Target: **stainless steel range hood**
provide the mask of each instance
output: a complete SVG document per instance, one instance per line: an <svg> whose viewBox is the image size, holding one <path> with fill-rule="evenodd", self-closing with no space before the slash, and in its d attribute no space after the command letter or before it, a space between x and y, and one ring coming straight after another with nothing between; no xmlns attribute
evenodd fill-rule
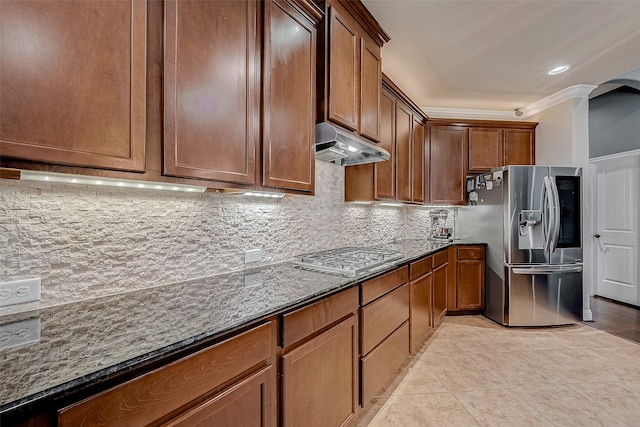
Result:
<svg viewBox="0 0 640 427"><path fill-rule="evenodd" d="M315 156L318 159L346 166L386 161L390 158L390 154L385 150L367 141L363 138L341 129L326 122L316 124L316 142L315 147L316 151Z"/></svg>

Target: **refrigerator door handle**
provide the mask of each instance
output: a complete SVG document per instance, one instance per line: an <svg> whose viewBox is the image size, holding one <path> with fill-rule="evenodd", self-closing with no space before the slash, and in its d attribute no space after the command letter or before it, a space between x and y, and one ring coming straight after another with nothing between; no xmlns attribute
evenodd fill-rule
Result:
<svg viewBox="0 0 640 427"><path fill-rule="evenodd" d="M553 253L556 249L558 244L560 228L560 203L558 191L556 181L552 178L548 178L551 186L554 207L553 220L553 229L551 243L550 248L550 252Z"/></svg>
<svg viewBox="0 0 640 427"><path fill-rule="evenodd" d="M552 195L552 190L549 176L544 177L542 192L542 201L541 205L543 210L543 215L544 251L547 252L550 250L552 233L553 231L553 216Z"/></svg>
<svg viewBox="0 0 640 427"><path fill-rule="evenodd" d="M544 274L548 275L551 274L574 273L582 272L583 268L582 265L572 266L550 266L536 266L528 267L512 268L512 273L517 274L525 275Z"/></svg>

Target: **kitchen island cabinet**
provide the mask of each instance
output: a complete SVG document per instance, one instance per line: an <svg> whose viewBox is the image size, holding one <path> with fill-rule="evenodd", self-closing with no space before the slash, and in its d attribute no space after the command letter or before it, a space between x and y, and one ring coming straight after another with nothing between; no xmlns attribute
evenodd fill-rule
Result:
<svg viewBox="0 0 640 427"><path fill-rule="evenodd" d="M145 170L146 94L146 61L147 5L145 1L129 0L114 2L72 2L28 1L3 2L0 6L0 24L3 34L0 43L0 152L2 157L40 162L140 172Z"/></svg>

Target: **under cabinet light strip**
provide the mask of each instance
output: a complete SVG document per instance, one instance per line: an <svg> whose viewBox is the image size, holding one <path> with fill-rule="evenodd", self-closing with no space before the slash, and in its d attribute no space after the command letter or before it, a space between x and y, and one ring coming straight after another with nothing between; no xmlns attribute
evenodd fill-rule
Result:
<svg viewBox="0 0 640 427"><path fill-rule="evenodd" d="M381 202L377 204L380 206L385 206L400 207L404 206L404 203L399 203L385 202Z"/></svg>
<svg viewBox="0 0 640 427"><path fill-rule="evenodd" d="M286 197L284 193L272 193L266 192L246 191L248 192L239 193L245 196L255 197L270 198L276 198L278 199Z"/></svg>
<svg viewBox="0 0 640 427"><path fill-rule="evenodd" d="M179 184L155 182L110 178L50 172L22 170L20 176L21 181L22 180L74 184L78 184L99 186L125 188L145 189L171 191L176 191L200 193L205 191L207 187Z"/></svg>

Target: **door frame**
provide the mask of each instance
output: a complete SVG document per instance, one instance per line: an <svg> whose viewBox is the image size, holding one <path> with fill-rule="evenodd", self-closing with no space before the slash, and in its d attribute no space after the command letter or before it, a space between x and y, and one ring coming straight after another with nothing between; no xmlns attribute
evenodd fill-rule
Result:
<svg viewBox="0 0 640 427"><path fill-rule="evenodd" d="M589 159L589 180L590 208L591 212L590 219L590 223L591 233L587 236L591 239L593 239L592 233L597 230L597 217L596 194L597 190L596 185L596 181L598 166L602 164L613 164L635 158L640 158L640 149L628 151L597 157ZM590 279L588 282L588 291L590 297L594 295L597 283L597 255L598 245L592 244L590 254L590 265L589 269L590 275Z"/></svg>

